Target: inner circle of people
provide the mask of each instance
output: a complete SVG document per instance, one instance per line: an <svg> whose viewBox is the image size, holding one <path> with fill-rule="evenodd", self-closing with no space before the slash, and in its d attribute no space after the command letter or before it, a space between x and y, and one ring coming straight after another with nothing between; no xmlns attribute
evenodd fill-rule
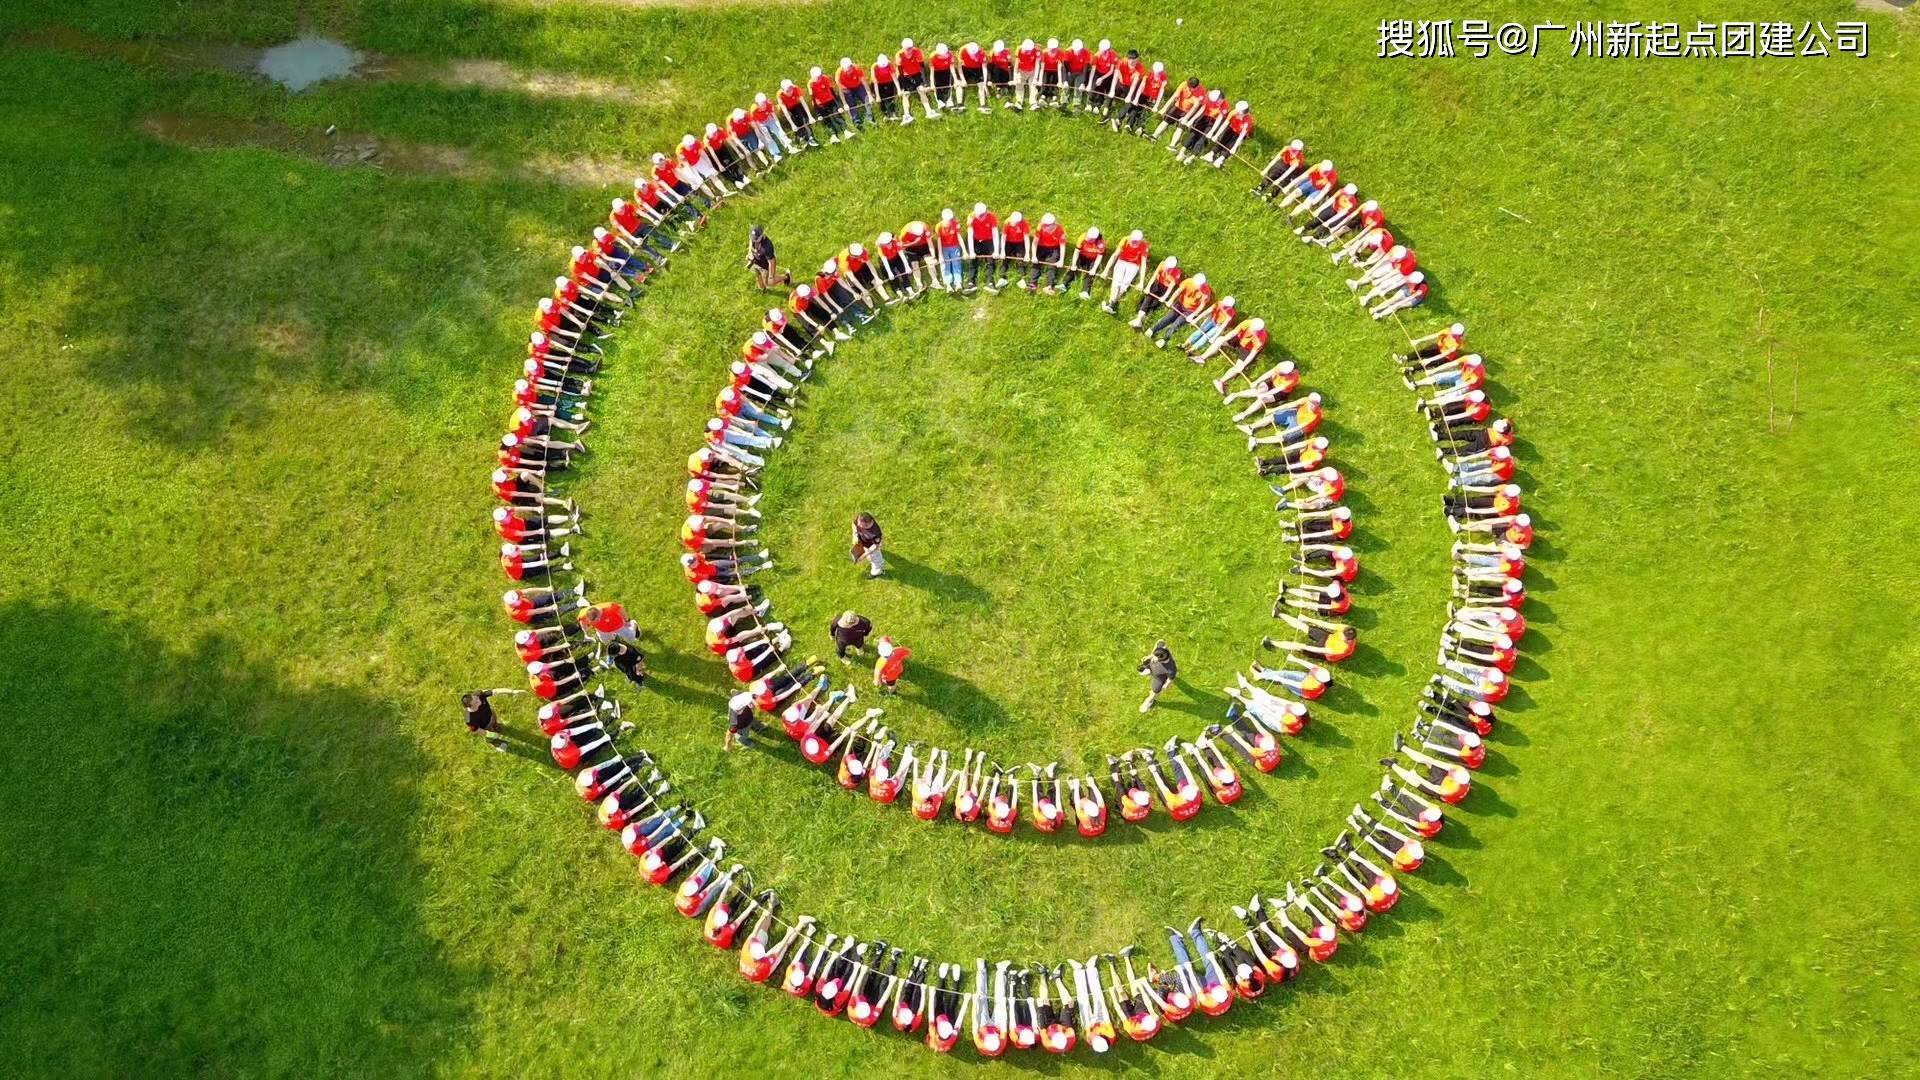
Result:
<svg viewBox="0 0 1920 1080"><path fill-rule="evenodd" d="M871 247L851 242L792 292L743 343L705 428L705 444L690 457L682 563L708 625L708 643L742 686L728 701L724 748L751 747L762 715L777 716L808 762L835 765L838 782L890 804L906 786L918 815L931 821L952 792L959 818L1009 832L1024 795L1033 827L1049 833L1070 817L1085 837L1103 834L1108 815L1100 777L1063 775L1060 762L1009 767L970 747L959 756L893 732L879 707L857 712L858 687L835 688L818 654L795 660L795 633L771 616L771 601L746 578L774 565L760 541L759 473L791 432L795 406L816 364L874 320L879 309L936 293L998 292L1016 284L1029 292L1102 297L1101 310L1123 318L1160 350L1176 346L1198 366L1222 356L1223 372L1212 382L1280 501L1285 538L1298 547L1272 612L1299 640L1261 642L1285 658L1277 664L1254 662L1226 691L1233 701L1223 723L1208 724L1196 737L1106 755L1107 775L1129 821L1144 820L1155 791L1177 821L1199 812L1203 783L1221 805L1236 802L1242 791L1233 752L1263 772L1278 767L1280 735L1297 735L1332 678L1327 666L1353 655L1354 628L1330 618L1348 609L1346 586L1358 572L1340 472L1328 463L1328 441L1314 434L1324 412L1318 393L1295 397L1301 376L1294 360L1264 361L1270 338L1263 318L1242 315L1235 296L1217 297L1205 273L1187 274L1173 255L1153 263L1145 232L1136 229L1111 250L1097 225L1073 238L1051 212L1032 224L1017 210L1003 219L981 202L963 219L952 208L878 236ZM830 622L826 633L841 664L872 658L872 693L889 698L907 674L912 650L851 608ZM869 579L886 573L886 534L874 513L862 511L851 520L849 560ZM1179 676L1173 648L1161 639L1136 664L1148 686L1138 711L1147 713ZM1302 241L1331 248L1366 219L1354 213L1307 221L1296 230ZM778 269L772 238L758 226L749 230L749 265L764 288ZM1284 206L1305 201L1306 191L1272 190Z"/></svg>

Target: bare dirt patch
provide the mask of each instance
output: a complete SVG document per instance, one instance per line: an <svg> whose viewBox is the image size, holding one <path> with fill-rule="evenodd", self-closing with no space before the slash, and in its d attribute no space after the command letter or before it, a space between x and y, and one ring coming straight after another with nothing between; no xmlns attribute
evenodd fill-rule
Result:
<svg viewBox="0 0 1920 1080"><path fill-rule="evenodd" d="M623 185L645 170L638 163L592 156L546 156L518 166L501 167L477 158L470 150L455 146L425 144L339 131L296 128L270 122L204 115L150 114L140 119L139 129L158 141L198 149L256 147L317 161L335 168L366 168L402 175L449 177L478 180L510 178L572 187L597 188Z"/></svg>
<svg viewBox="0 0 1920 1080"><path fill-rule="evenodd" d="M388 56L353 49L341 42L309 36L268 49L234 45L127 42L93 37L73 30L57 28L21 36L22 43L99 59L114 59L142 65L187 69L214 69L273 79L295 92L335 79L421 83L455 88L475 88L540 97L591 100L630 106L665 107L680 97L678 84L666 78L633 85L592 76L517 68L494 60L434 60Z"/></svg>

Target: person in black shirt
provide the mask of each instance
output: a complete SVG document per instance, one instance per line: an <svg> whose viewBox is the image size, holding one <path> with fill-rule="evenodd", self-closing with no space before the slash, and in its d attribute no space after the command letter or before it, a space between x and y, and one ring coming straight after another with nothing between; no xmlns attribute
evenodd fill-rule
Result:
<svg viewBox="0 0 1920 1080"><path fill-rule="evenodd" d="M490 697L497 695L522 695L529 691L511 688L496 688L464 692L461 697L468 732L481 734L496 751L505 752L506 746L500 723L490 704Z"/></svg>
<svg viewBox="0 0 1920 1080"><path fill-rule="evenodd" d="M613 666L627 676L636 688L643 687L649 674L644 652L635 645L623 639L616 638L607 645L608 656Z"/></svg>
<svg viewBox="0 0 1920 1080"><path fill-rule="evenodd" d="M774 245L761 225L750 226L746 259L746 265L754 271L757 285L763 290L792 284L791 274L778 268Z"/></svg>
<svg viewBox="0 0 1920 1080"><path fill-rule="evenodd" d="M843 664L852 665L849 653L863 653L866 640L873 630L873 622L849 609L830 625L830 635L835 645L836 654Z"/></svg>
<svg viewBox="0 0 1920 1080"><path fill-rule="evenodd" d="M1177 666L1173 655L1164 639L1156 642L1151 651L1141 661L1137 670L1150 678L1150 691L1138 710L1144 714L1153 707L1159 695L1177 677Z"/></svg>
<svg viewBox="0 0 1920 1080"><path fill-rule="evenodd" d="M865 560L869 566L869 577L880 577L886 567L882 551L883 533L876 519L870 513L862 512L855 516L853 524L852 561L857 564Z"/></svg>

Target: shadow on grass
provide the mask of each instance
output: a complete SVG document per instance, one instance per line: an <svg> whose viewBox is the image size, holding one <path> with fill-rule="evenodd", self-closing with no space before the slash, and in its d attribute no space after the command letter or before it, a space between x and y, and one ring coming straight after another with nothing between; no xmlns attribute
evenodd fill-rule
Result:
<svg viewBox="0 0 1920 1080"><path fill-rule="evenodd" d="M1011 717L1006 708L971 681L916 658L910 665L902 684L905 696L924 707L948 717L956 726L969 733L1002 728L1011 723Z"/></svg>
<svg viewBox="0 0 1920 1080"><path fill-rule="evenodd" d="M984 609L992 605L992 594L970 578L960 574L938 570L888 550L886 554L888 573L896 580L910 587L925 591L952 603Z"/></svg>
<svg viewBox="0 0 1920 1080"><path fill-rule="evenodd" d="M210 635L177 650L145 627L83 605L15 603L0 607L0 647L14 664L1 710L36 766L8 771L0 842L13 925L4 946L12 991L0 1019L15 1067L28 1075L70 1070L102 1074L268 1073L324 1061L344 1071L389 1074L427 1072L470 1021L470 999L483 976L451 965L422 916L429 871L416 856L425 758L393 725L394 706L356 689L296 683L231 639ZM453 697L447 697L445 737L466 738ZM533 740L523 719L511 745L517 754ZM471 753L490 754L474 737Z"/></svg>

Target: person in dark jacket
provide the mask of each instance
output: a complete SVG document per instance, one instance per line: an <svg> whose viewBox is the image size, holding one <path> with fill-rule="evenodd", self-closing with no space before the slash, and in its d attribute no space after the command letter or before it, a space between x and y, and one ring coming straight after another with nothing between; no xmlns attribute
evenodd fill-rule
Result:
<svg viewBox="0 0 1920 1080"><path fill-rule="evenodd" d="M1161 692L1174 681L1177 675L1177 666L1174 657L1165 641L1161 640L1155 643L1151 651L1141 660L1137 670L1150 678L1150 691L1138 710L1144 714L1152 708Z"/></svg>
<svg viewBox="0 0 1920 1080"><path fill-rule="evenodd" d="M843 664L851 665L850 653L863 654L867 639L873 630L873 623L867 618L849 609L830 624L830 634L835 646L836 654Z"/></svg>
<svg viewBox="0 0 1920 1080"><path fill-rule="evenodd" d="M790 286L792 282L791 274L779 269L773 243L762 227L758 224L750 226L746 259L747 266L753 270L758 287L764 290L780 286Z"/></svg>
<svg viewBox="0 0 1920 1080"><path fill-rule="evenodd" d="M864 561L869 565L869 577L880 577L886 567L882 551L883 533L876 519L870 513L862 512L855 516L853 524L852 561L857 564Z"/></svg>
<svg viewBox="0 0 1920 1080"><path fill-rule="evenodd" d="M496 695L523 695L528 691L511 688L496 688L463 692L461 699L467 728L470 733L481 734L496 751L505 752L507 748L499 719L491 707L490 698Z"/></svg>

